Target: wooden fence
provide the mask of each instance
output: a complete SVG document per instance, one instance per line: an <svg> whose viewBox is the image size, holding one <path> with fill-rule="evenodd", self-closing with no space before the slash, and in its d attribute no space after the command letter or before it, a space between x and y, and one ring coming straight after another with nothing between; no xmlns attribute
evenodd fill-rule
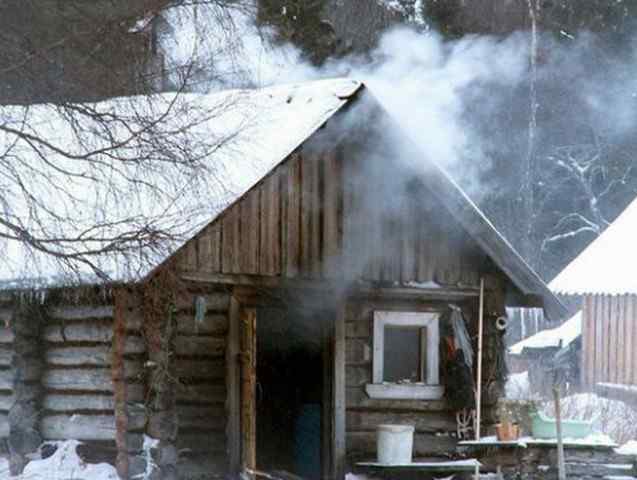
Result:
<svg viewBox="0 0 637 480"><path fill-rule="evenodd" d="M594 388L600 382L608 383L637 384L637 295L633 294L615 295L594 294L584 296L583 300L581 378L584 388Z"/></svg>

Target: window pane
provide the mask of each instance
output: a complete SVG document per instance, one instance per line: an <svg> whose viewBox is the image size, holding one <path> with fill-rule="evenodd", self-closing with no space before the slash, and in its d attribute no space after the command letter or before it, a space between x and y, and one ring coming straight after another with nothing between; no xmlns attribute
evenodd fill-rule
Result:
<svg viewBox="0 0 637 480"><path fill-rule="evenodd" d="M421 328L415 327L402 327L386 326L384 333L384 356L383 381L390 382L397 382L407 380L414 382L421 382Z"/></svg>

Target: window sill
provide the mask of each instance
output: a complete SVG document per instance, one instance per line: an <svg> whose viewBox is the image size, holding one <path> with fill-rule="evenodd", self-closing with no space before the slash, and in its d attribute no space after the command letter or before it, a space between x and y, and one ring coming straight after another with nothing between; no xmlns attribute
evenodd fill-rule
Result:
<svg viewBox="0 0 637 480"><path fill-rule="evenodd" d="M383 383L381 384L366 384L365 389L368 396L373 399L397 399L420 400L438 400L444 397L444 387L440 385L408 384Z"/></svg>

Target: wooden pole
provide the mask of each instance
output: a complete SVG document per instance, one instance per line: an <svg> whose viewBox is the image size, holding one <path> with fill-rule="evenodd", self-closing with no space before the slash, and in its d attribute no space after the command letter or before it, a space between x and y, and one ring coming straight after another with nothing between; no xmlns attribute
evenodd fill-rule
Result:
<svg viewBox="0 0 637 480"><path fill-rule="evenodd" d="M479 308L478 325L478 341L477 364L476 406L475 435L477 441L479 441L481 437L481 394L482 372L482 355L483 337L484 307L484 278L481 276L480 283ZM474 471L474 480L479 480L480 476L479 467L477 464Z"/></svg>
<svg viewBox="0 0 637 480"><path fill-rule="evenodd" d="M553 391L555 406L556 422L557 444L557 448L558 476L558 480L566 480L563 439L562 434L561 413L560 398L559 387L556 385L553 386Z"/></svg>
<svg viewBox="0 0 637 480"><path fill-rule="evenodd" d="M478 327L478 341L477 364L477 374L476 397L476 425L475 432L476 440L480 441L481 435L481 395L482 373L482 360L483 338L484 306L484 279L483 276L480 280L479 310Z"/></svg>

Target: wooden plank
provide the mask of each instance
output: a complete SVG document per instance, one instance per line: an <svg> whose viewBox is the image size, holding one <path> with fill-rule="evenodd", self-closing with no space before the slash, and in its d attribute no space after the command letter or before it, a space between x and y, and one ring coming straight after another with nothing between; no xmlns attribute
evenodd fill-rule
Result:
<svg viewBox="0 0 637 480"><path fill-rule="evenodd" d="M222 262L221 258L222 252L221 223L222 222L216 222L209 227L210 231L210 241L211 245L209 263L209 268L211 272L222 272Z"/></svg>
<svg viewBox="0 0 637 480"><path fill-rule="evenodd" d="M177 438L177 449L186 453L196 453L200 452L205 453L224 453L226 449L226 442L224 432L187 433L185 432L180 432Z"/></svg>
<svg viewBox="0 0 637 480"><path fill-rule="evenodd" d="M346 387L359 387L363 386L368 383L372 383L372 375L371 364L366 365L354 365L356 366L348 365L346 367Z"/></svg>
<svg viewBox="0 0 637 480"><path fill-rule="evenodd" d="M605 332L605 315L604 306L605 304L603 295L597 295L594 297L596 318L595 325L595 363L593 384L603 381L603 371L605 360L604 338Z"/></svg>
<svg viewBox="0 0 637 480"><path fill-rule="evenodd" d="M260 245L260 222L261 194L260 189L254 189L240 201L241 242L241 251L240 255L241 263L241 272L251 274L259 274Z"/></svg>
<svg viewBox="0 0 637 480"><path fill-rule="evenodd" d="M343 303L337 307L334 317L333 374L333 386L332 384L334 414L332 421L332 453L331 457L333 462L332 471L335 479L340 480L345 479L346 449L346 374L345 370L346 356L346 336L345 327L346 305L347 304Z"/></svg>
<svg viewBox="0 0 637 480"><path fill-rule="evenodd" d="M0 390L13 390L14 371L11 369L4 369L0 371Z"/></svg>
<svg viewBox="0 0 637 480"><path fill-rule="evenodd" d="M108 305L104 306L74 306L54 307L49 310L49 314L52 318L61 320L72 321L91 319L112 319L114 309L113 305Z"/></svg>
<svg viewBox="0 0 637 480"><path fill-rule="evenodd" d="M226 352L226 381L227 395L225 403L225 410L227 418L226 435L228 443L228 451L229 473L234 474L238 473L240 468L241 450L241 437L240 433L241 411L240 397L241 391L239 363L238 365L240 349L240 305L237 299L233 297L230 304L229 321L229 327Z"/></svg>
<svg viewBox="0 0 637 480"><path fill-rule="evenodd" d="M219 478L225 477L227 473L227 465L228 461L223 452L219 452L215 455L207 452L199 455L188 455L185 453L178 458L177 469L180 479L192 479Z"/></svg>
<svg viewBox="0 0 637 480"><path fill-rule="evenodd" d="M44 333L44 337L46 341L55 343L66 342L89 342L110 343L113 337L113 328L111 324L95 323L73 323L65 325L46 325Z"/></svg>
<svg viewBox="0 0 637 480"><path fill-rule="evenodd" d="M218 359L194 359L196 360L188 359L178 358L176 362L176 373L179 379L197 379L220 380L225 379L226 373L225 360L222 356Z"/></svg>
<svg viewBox="0 0 637 480"><path fill-rule="evenodd" d="M288 162L289 167L287 172L285 193L286 197L286 227L285 229L286 235L284 239L285 245L285 259L284 272L287 277L293 277L297 276L300 268L300 245L301 223L301 187L302 183L301 172L301 156L295 153Z"/></svg>
<svg viewBox="0 0 637 480"><path fill-rule="evenodd" d="M220 222L216 222L207 227L203 233L198 237L198 270L209 272L221 272L221 231Z"/></svg>
<svg viewBox="0 0 637 480"><path fill-rule="evenodd" d="M417 433L425 433L456 432L456 422L455 417L450 411L447 415L436 412L399 412L387 411L383 412L379 411L347 411L347 431L370 432L375 432L378 425L385 424L410 425L414 426Z"/></svg>
<svg viewBox="0 0 637 480"><path fill-rule="evenodd" d="M617 360L617 356L619 337L619 323L618 298L615 294L609 297L609 335L608 364L608 381L612 383L617 383L618 365Z"/></svg>
<svg viewBox="0 0 637 480"><path fill-rule="evenodd" d="M227 315L215 313L207 313L204 317L201 322L195 322L195 316L194 312L180 312L177 316L177 323L178 333L186 335L200 335L200 334L221 336L226 334L228 329L228 320Z"/></svg>
<svg viewBox="0 0 637 480"><path fill-rule="evenodd" d="M13 347L9 344L0 344L0 367L6 367L11 366L13 354Z"/></svg>
<svg viewBox="0 0 637 480"><path fill-rule="evenodd" d="M586 388L592 385L593 378L594 352L594 328L593 324L594 318L594 313L592 310L592 304L590 295L584 295L582 302L582 345L581 362L582 368L580 373L582 386Z"/></svg>
<svg viewBox="0 0 637 480"><path fill-rule="evenodd" d="M323 233L323 241L322 243L323 251L321 256L323 260L325 274L332 277L338 276L341 271L341 266L340 251L342 230L341 226L342 212L341 165L336 152L332 151L325 155L324 162L324 188Z"/></svg>
<svg viewBox="0 0 637 480"><path fill-rule="evenodd" d="M7 392L0 394L0 411L7 411L13 406L15 398L15 395L11 392Z"/></svg>
<svg viewBox="0 0 637 480"><path fill-rule="evenodd" d="M623 383L625 380L625 367L624 356L626 348L625 337L625 326L626 322L625 315L626 314L625 309L624 295L618 295L615 297L616 307L616 315L617 323L616 321L617 340L615 353L616 359L616 371L614 377L614 381L617 383Z"/></svg>
<svg viewBox="0 0 637 480"><path fill-rule="evenodd" d="M214 408L210 406L190 405L179 405L176 407L178 420L180 430L211 430L222 431L226 426L226 419L223 407Z"/></svg>
<svg viewBox="0 0 637 480"><path fill-rule="evenodd" d="M115 424L115 417L112 415L96 415L74 414L70 415L56 414L51 415L46 415L41 419L40 428L43 439L48 440L64 440L68 439L87 440L114 440L116 431Z"/></svg>
<svg viewBox="0 0 637 480"><path fill-rule="evenodd" d="M240 273L240 238L241 234L240 229L240 214L238 205L235 205L226 211L222 220L222 273Z"/></svg>
<svg viewBox="0 0 637 480"><path fill-rule="evenodd" d="M368 339L371 335L371 322L368 317L363 319L346 323L346 336L349 340L351 338Z"/></svg>
<svg viewBox="0 0 637 480"><path fill-rule="evenodd" d="M4 413L0 413L0 439L8 438L9 436L9 426L8 415Z"/></svg>
<svg viewBox="0 0 637 480"><path fill-rule="evenodd" d="M112 392L113 388L110 369L85 369L68 368L64 369L50 369L45 372L42 379L42 383L44 387L50 390L62 391L69 390L98 391Z"/></svg>
<svg viewBox="0 0 637 480"><path fill-rule="evenodd" d="M6 344L11 343L14 341L15 337L13 332L11 328L0 328L0 344Z"/></svg>
<svg viewBox="0 0 637 480"><path fill-rule="evenodd" d="M400 276L402 283L415 282L417 277L417 243L418 227L421 220L413 203L409 203L406 209L409 215L408 220L403 220L403 224L400 256L401 262Z"/></svg>
<svg viewBox="0 0 637 480"><path fill-rule="evenodd" d="M180 385L177 390L177 402L184 404L213 404L211 403L223 404L226 400L226 388L224 384L191 384L189 385Z"/></svg>
<svg viewBox="0 0 637 480"><path fill-rule="evenodd" d="M265 179L260 189L261 193L261 219L260 223L261 227L261 241L260 250L261 254L260 263L260 272L264 275L278 275L281 271L281 243L280 212L280 186L281 178L276 172Z"/></svg>
<svg viewBox="0 0 637 480"><path fill-rule="evenodd" d="M631 381L628 383L632 383L633 385L637 384L637 314L637 295L631 294L629 302L631 315L630 316L630 322L631 332L630 336L632 340L632 353L630 357L631 367L630 371L631 377Z"/></svg>
<svg viewBox="0 0 637 480"><path fill-rule="evenodd" d="M241 340L241 350L242 356L241 371L241 469L256 469L256 350L256 310L244 308L240 310Z"/></svg>
<svg viewBox="0 0 637 480"><path fill-rule="evenodd" d="M371 362L371 349L369 340L361 339L347 339L345 346L346 356L346 361L348 364L353 363L359 364L360 363Z"/></svg>
<svg viewBox="0 0 637 480"><path fill-rule="evenodd" d="M221 337L191 336L177 335L175 342L176 352L178 356L192 356L215 357L220 357L224 355L226 342L225 338Z"/></svg>
<svg viewBox="0 0 637 480"><path fill-rule="evenodd" d="M83 411L91 410L100 411L114 410L115 406L115 400L112 394L82 394L78 395L56 394L48 394L43 397L42 409L45 411L66 412Z"/></svg>
<svg viewBox="0 0 637 480"><path fill-rule="evenodd" d="M52 365L71 366L86 365L101 366L105 367L111 365L112 351L111 345L98 345L100 346L82 347L53 346L47 349L45 355L45 359L46 363Z"/></svg>
<svg viewBox="0 0 637 480"><path fill-rule="evenodd" d="M604 312L603 323L604 327L603 346L603 363L602 378L598 381L609 382L611 369L610 368L610 356L611 348L615 347L610 343L611 335L611 295L603 295L603 308Z"/></svg>

